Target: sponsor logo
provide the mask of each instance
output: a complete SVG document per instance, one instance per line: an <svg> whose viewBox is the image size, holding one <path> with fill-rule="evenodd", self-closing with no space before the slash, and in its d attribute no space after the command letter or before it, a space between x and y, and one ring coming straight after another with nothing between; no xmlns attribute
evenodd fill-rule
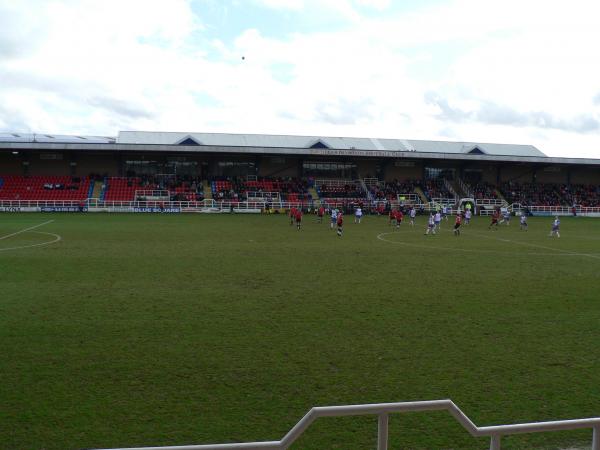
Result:
<svg viewBox="0 0 600 450"><path fill-rule="evenodd" d="M180 213L182 209L178 208L163 208L149 207L145 207L143 208L133 208L133 212L136 213Z"/></svg>
<svg viewBox="0 0 600 450"><path fill-rule="evenodd" d="M58 206L54 207L45 206L41 207L41 212L87 212L87 207L65 206Z"/></svg>

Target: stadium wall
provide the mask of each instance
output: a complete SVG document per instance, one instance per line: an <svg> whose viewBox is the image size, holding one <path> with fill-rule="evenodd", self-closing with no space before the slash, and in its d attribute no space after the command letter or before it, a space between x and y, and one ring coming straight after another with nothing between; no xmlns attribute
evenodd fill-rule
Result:
<svg viewBox="0 0 600 450"><path fill-rule="evenodd" d="M571 183L576 184L600 184L600 169L596 168L577 168L572 170L570 175Z"/></svg>
<svg viewBox="0 0 600 450"><path fill-rule="evenodd" d="M559 166L548 166L539 168L535 171L535 178L537 183L557 183L564 184L568 183L568 172L567 168Z"/></svg>
<svg viewBox="0 0 600 450"><path fill-rule="evenodd" d="M55 176L74 175L74 170L76 170L76 165L71 168L69 159L63 160L41 160L42 155L33 155L30 161L28 174L32 176Z"/></svg>
<svg viewBox="0 0 600 450"><path fill-rule="evenodd" d="M96 154L79 154L77 157L76 175L81 176L86 176L92 173L96 174L112 176L119 176L119 161L114 155Z"/></svg>
<svg viewBox="0 0 600 450"><path fill-rule="evenodd" d="M376 159L359 159L355 161L357 166L357 170L359 177L364 178L369 177L375 177L377 172L377 165L379 161Z"/></svg>
<svg viewBox="0 0 600 450"><path fill-rule="evenodd" d="M2 152L0 155L0 173L8 175L23 175L23 169L22 160L20 157L9 152Z"/></svg>
<svg viewBox="0 0 600 450"><path fill-rule="evenodd" d="M510 182L529 183L533 181L533 176L534 166L530 165L501 165L500 168L500 174L499 179L500 183L506 182ZM495 182L496 180L491 181Z"/></svg>
<svg viewBox="0 0 600 450"><path fill-rule="evenodd" d="M258 175L262 177L300 177L300 168L301 162L300 158L272 156L274 157L264 157L260 160Z"/></svg>
<svg viewBox="0 0 600 450"><path fill-rule="evenodd" d="M385 171L385 177L386 181L399 180L408 180L421 179L423 176L423 165L421 162L411 161L404 161L397 160L388 162ZM405 164L403 165L397 165L399 164ZM406 165L411 164L413 165Z"/></svg>

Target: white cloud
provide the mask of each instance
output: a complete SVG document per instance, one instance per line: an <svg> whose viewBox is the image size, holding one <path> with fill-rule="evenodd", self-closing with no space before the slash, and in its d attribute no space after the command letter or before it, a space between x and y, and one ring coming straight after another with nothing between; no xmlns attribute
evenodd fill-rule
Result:
<svg viewBox="0 0 600 450"><path fill-rule="evenodd" d="M363 6L371 7L379 10L383 10L388 8L391 4L391 0L355 0L356 4Z"/></svg>
<svg viewBox="0 0 600 450"><path fill-rule="evenodd" d="M300 10L304 8L305 4L304 0L255 0L258 4L269 8L278 9Z"/></svg>
<svg viewBox="0 0 600 450"><path fill-rule="evenodd" d="M501 4L471 0L456 0L396 15L384 11L378 18L360 16L357 7L389 8L391 2L374 0L254 0L266 7L287 9L287 13L343 17L348 23L346 28L289 34L286 38L275 38L259 29L248 28L232 42L205 37L201 21L193 12L191 0L154 1L80 0L20 2L0 1L0 128L12 131L33 130L60 133L116 134L119 129L134 129L342 135L530 143L551 154L600 156L600 133L594 129L594 121L599 121L600 33L595 24L600 11L595 2L577 0L567 8L563 3L507 0ZM452 108L442 115L443 100ZM39 14L28 14L33 6ZM201 2L196 9L202 18Z"/></svg>

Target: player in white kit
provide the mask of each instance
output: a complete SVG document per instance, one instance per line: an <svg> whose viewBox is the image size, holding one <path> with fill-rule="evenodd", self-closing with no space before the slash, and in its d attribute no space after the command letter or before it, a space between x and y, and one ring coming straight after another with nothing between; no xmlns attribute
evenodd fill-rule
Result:
<svg viewBox="0 0 600 450"><path fill-rule="evenodd" d="M428 226L426 230L425 235L429 235L430 233L435 235L436 234L435 225L435 221L433 213L430 213L430 215L428 221Z"/></svg>
<svg viewBox="0 0 600 450"><path fill-rule="evenodd" d="M527 231L528 229L527 218L526 214L522 212L520 216L520 230L524 230Z"/></svg>
<svg viewBox="0 0 600 450"><path fill-rule="evenodd" d="M362 209L359 207L357 207L355 213L355 218L354 222L359 224L361 223L362 213Z"/></svg>
<svg viewBox="0 0 600 450"><path fill-rule="evenodd" d="M438 230L440 229L441 215L439 211L438 210L435 214L434 219L435 229Z"/></svg>
<svg viewBox="0 0 600 450"><path fill-rule="evenodd" d="M410 225L413 226L415 225L416 211L415 207L413 206L412 206L409 213L410 219Z"/></svg>
<svg viewBox="0 0 600 450"><path fill-rule="evenodd" d="M555 221L554 219L550 235L548 236L552 237L552 236L556 235L557 238L560 238L560 234L559 230L560 226L560 220L558 216L555 216Z"/></svg>
<svg viewBox="0 0 600 450"><path fill-rule="evenodd" d="M331 210L331 215L330 228L333 229L337 222L337 218L338 212L335 208Z"/></svg>

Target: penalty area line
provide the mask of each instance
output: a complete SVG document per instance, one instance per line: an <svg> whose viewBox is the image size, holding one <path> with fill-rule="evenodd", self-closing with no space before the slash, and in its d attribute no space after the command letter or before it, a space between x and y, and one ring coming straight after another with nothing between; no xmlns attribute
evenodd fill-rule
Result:
<svg viewBox="0 0 600 450"><path fill-rule="evenodd" d="M0 240L8 239L9 238L35 229L48 224L54 222L54 220L50 220L43 223L30 227L26 228L10 234L0 237Z"/></svg>

